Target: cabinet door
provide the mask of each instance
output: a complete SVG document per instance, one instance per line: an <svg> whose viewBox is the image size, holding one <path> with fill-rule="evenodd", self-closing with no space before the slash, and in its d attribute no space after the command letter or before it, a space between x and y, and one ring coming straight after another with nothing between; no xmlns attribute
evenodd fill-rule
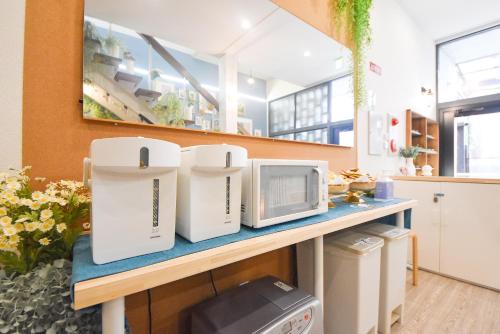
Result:
<svg viewBox="0 0 500 334"><path fill-rule="evenodd" d="M434 200L434 193L441 193L441 188L440 183L436 182L406 181L395 181L395 196L401 198L415 199L418 200L418 206L412 209L412 228L416 233L418 237L419 255L419 267L438 272L439 270L439 253L440 231L440 212L441 202L440 197L437 203Z"/></svg>
<svg viewBox="0 0 500 334"><path fill-rule="evenodd" d="M500 248L500 185L453 183L442 183L442 191L445 195L442 202L442 209L441 250L440 265L441 273L487 286L500 289L500 268L499 264Z"/></svg>

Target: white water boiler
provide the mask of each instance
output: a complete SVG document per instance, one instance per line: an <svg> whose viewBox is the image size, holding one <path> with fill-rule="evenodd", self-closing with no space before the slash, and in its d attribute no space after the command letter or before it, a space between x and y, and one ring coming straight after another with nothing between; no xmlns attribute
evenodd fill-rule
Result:
<svg viewBox="0 0 500 334"><path fill-rule="evenodd" d="M196 242L220 236L239 232L240 228L241 194L242 175L241 170L247 165L247 149L237 146L221 144L219 145L203 145L183 148L181 152L181 165L179 169L178 184L178 198L176 224L176 232L192 242Z"/></svg>
<svg viewBox="0 0 500 334"><path fill-rule="evenodd" d="M177 169L180 164L180 147L175 144L160 140L137 137L95 139L91 144L90 157L84 159L84 179L91 189L92 199L91 215L92 225L91 242L93 261L97 264L101 264L132 257L165 250L173 248L175 239L175 220ZM87 179L91 172L91 184Z"/></svg>

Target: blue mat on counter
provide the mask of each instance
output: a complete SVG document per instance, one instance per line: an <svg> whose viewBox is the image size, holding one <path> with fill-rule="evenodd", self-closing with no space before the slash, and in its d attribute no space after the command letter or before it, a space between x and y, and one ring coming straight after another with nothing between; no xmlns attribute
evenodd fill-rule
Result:
<svg viewBox="0 0 500 334"><path fill-rule="evenodd" d="M341 202L335 202L337 207L329 210L327 213L289 222L258 229L250 228L242 225L239 233L219 237L199 242L193 243L177 235L175 239L175 245L172 249L104 264L98 265L93 263L90 244L90 237L87 235L80 237L75 244L73 251L72 281L71 284L72 290L75 283L91 279L127 271L172 259L178 257L222 246L227 244L286 230L297 228L338 218L351 214L400 203L407 200L401 199L395 199L387 201L377 201L367 198L365 204L369 205L368 207L353 205ZM395 225L395 215L390 215L379 220L388 224ZM406 210L405 215L405 227L409 228L411 219L411 210Z"/></svg>

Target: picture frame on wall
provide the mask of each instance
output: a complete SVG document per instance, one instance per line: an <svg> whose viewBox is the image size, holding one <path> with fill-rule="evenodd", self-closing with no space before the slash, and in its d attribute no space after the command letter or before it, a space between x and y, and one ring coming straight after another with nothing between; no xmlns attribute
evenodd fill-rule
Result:
<svg viewBox="0 0 500 334"><path fill-rule="evenodd" d="M384 148L384 114L370 110L368 114L369 118L368 125L368 137L369 141L368 146L368 154L373 155L379 156L383 154Z"/></svg>

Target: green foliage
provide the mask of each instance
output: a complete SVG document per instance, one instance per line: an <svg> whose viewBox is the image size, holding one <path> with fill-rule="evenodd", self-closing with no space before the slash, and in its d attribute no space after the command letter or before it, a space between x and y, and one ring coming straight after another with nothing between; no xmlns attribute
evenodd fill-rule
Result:
<svg viewBox="0 0 500 334"><path fill-rule="evenodd" d="M161 124L175 126L179 127L183 127L185 124L183 119L182 104L178 97L173 93L169 93L162 97L162 98L152 109Z"/></svg>
<svg viewBox="0 0 500 334"><path fill-rule="evenodd" d="M401 148L400 148L399 152L399 156L405 158L409 158L413 159L417 157L417 156L420 152L420 148L417 146L418 147L411 146L407 146L409 147Z"/></svg>
<svg viewBox="0 0 500 334"><path fill-rule="evenodd" d="M351 37L354 43L353 54L353 80L355 104L359 105L364 102L365 97L364 74L364 64L366 48L371 43L370 11L372 6L372 0L331 0L331 6L339 17L334 17L333 19L339 27L343 25Z"/></svg>
<svg viewBox="0 0 500 334"><path fill-rule="evenodd" d="M84 25L84 52L83 56L84 64L84 70L88 71L92 65L92 61L93 57L96 52L100 52L102 47L103 41L101 37L97 32L93 24L85 20Z"/></svg>
<svg viewBox="0 0 500 334"><path fill-rule="evenodd" d="M122 120L118 116L109 110L105 108L87 95L84 95L83 100L83 111L85 116L89 118L103 119Z"/></svg>
<svg viewBox="0 0 500 334"><path fill-rule="evenodd" d="M64 260L57 260L52 263L38 266L28 273L23 275L9 276L4 271L0 269L0 333L46 333L50 334L63 333L101 333L100 312L99 308L90 308L79 311L74 311L71 306L70 288L71 272L71 262Z"/></svg>

